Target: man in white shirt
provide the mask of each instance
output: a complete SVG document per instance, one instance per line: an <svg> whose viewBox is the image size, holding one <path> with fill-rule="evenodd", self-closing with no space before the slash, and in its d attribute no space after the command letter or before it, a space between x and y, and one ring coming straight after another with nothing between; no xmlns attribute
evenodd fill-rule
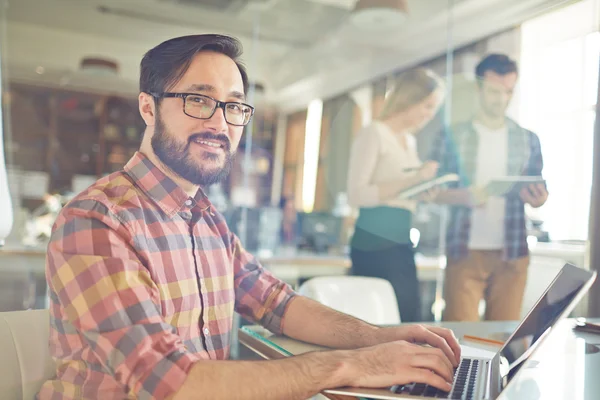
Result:
<svg viewBox="0 0 600 400"><path fill-rule="evenodd" d="M529 263L529 254L526 239L525 216L524 204L529 204L533 207L541 207L547 199L548 193L544 185L530 185L519 190L515 188L502 197L489 195L484 187L495 178L510 176L541 176L543 163L539 139L534 133L523 128L505 115L511 100L518 77L517 64L506 55L492 54L481 60L476 69L480 103L480 107L472 120L442 132L435 144L432 159L440 163L440 174L453 172L460 175L462 181L455 187L441 193L436 201L451 205L451 217L447 235L447 265L445 278L444 297L446 304L444 320L474 321L479 319L478 305L482 298L486 301L485 320L515 320L519 319Z"/></svg>

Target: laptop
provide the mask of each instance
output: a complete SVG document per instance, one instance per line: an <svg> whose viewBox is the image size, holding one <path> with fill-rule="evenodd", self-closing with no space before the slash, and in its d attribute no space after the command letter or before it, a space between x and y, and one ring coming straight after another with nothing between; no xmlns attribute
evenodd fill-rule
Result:
<svg viewBox="0 0 600 400"><path fill-rule="evenodd" d="M430 398L494 400L504 391L519 372L520 368L529 358L533 352L548 335L558 321L568 316L590 288L598 273L582 269L566 263L533 307L505 343L491 359L463 357L459 366L456 370L452 390L447 393L425 384L415 383L383 389L343 388L325 391L325 393L339 395L358 396L369 399Z"/></svg>

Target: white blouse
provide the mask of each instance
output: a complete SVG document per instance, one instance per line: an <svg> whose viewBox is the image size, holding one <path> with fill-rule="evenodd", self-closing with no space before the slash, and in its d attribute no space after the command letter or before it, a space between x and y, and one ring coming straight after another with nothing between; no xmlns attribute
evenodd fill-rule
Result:
<svg viewBox="0 0 600 400"><path fill-rule="evenodd" d="M407 147L402 146L393 131L382 122L376 121L360 130L352 146L348 176L348 193L349 203L354 207L365 207L388 206L407 209L414 212L417 202L413 200L395 199L393 198L382 202L379 197L379 191L377 184L404 180L415 175L417 170L422 164L417 152L416 140L413 135L407 134L406 139Z"/></svg>

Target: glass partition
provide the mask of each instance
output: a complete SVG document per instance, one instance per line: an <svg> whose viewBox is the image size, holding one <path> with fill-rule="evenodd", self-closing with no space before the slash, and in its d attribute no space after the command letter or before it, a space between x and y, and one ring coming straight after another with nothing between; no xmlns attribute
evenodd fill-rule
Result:
<svg viewBox="0 0 600 400"><path fill-rule="evenodd" d="M229 34L241 40L250 79L246 100L257 110L245 130L227 179L202 189L247 250L256 255L265 268L297 290L315 276L370 276L390 281L402 321L439 321L443 319L517 319L525 313L565 261L588 268L588 230L599 48L598 1L445 0L380 2L364 0L97 0L84 2L71 0L2 0L2 104L5 156L15 224L0 253L0 283L14 288L0 306L2 310L47 307L44 259L52 224L64 204L98 179L120 170L141 146L146 127L138 106L139 65L144 53L170 37L207 33ZM416 197L404 197L403 190L450 173L458 177ZM541 175L546 181L538 187L505 179ZM517 297L509 315L494 311L507 297ZM501 180L509 186L497 194L488 185ZM498 273L507 279L489 286ZM505 293L514 281L515 296ZM470 311L450 313L452 307Z"/></svg>

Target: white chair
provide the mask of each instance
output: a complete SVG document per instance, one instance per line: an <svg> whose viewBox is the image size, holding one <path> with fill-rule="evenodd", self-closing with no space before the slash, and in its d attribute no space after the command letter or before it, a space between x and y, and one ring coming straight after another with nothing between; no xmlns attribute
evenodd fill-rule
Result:
<svg viewBox="0 0 600 400"><path fill-rule="evenodd" d="M333 277L315 277L302 284L298 290L299 294L313 299L336 310L358 318L372 324L381 325L388 325L399 324L401 320L396 297L392 285L385 279L355 276L335 276Z"/></svg>
<svg viewBox="0 0 600 400"><path fill-rule="evenodd" d="M29 310L29 311L0 312L0 397L4 400L30 400L34 399L42 384L53 377L56 371L55 363L50 356L48 343L49 333L49 310Z"/></svg>

